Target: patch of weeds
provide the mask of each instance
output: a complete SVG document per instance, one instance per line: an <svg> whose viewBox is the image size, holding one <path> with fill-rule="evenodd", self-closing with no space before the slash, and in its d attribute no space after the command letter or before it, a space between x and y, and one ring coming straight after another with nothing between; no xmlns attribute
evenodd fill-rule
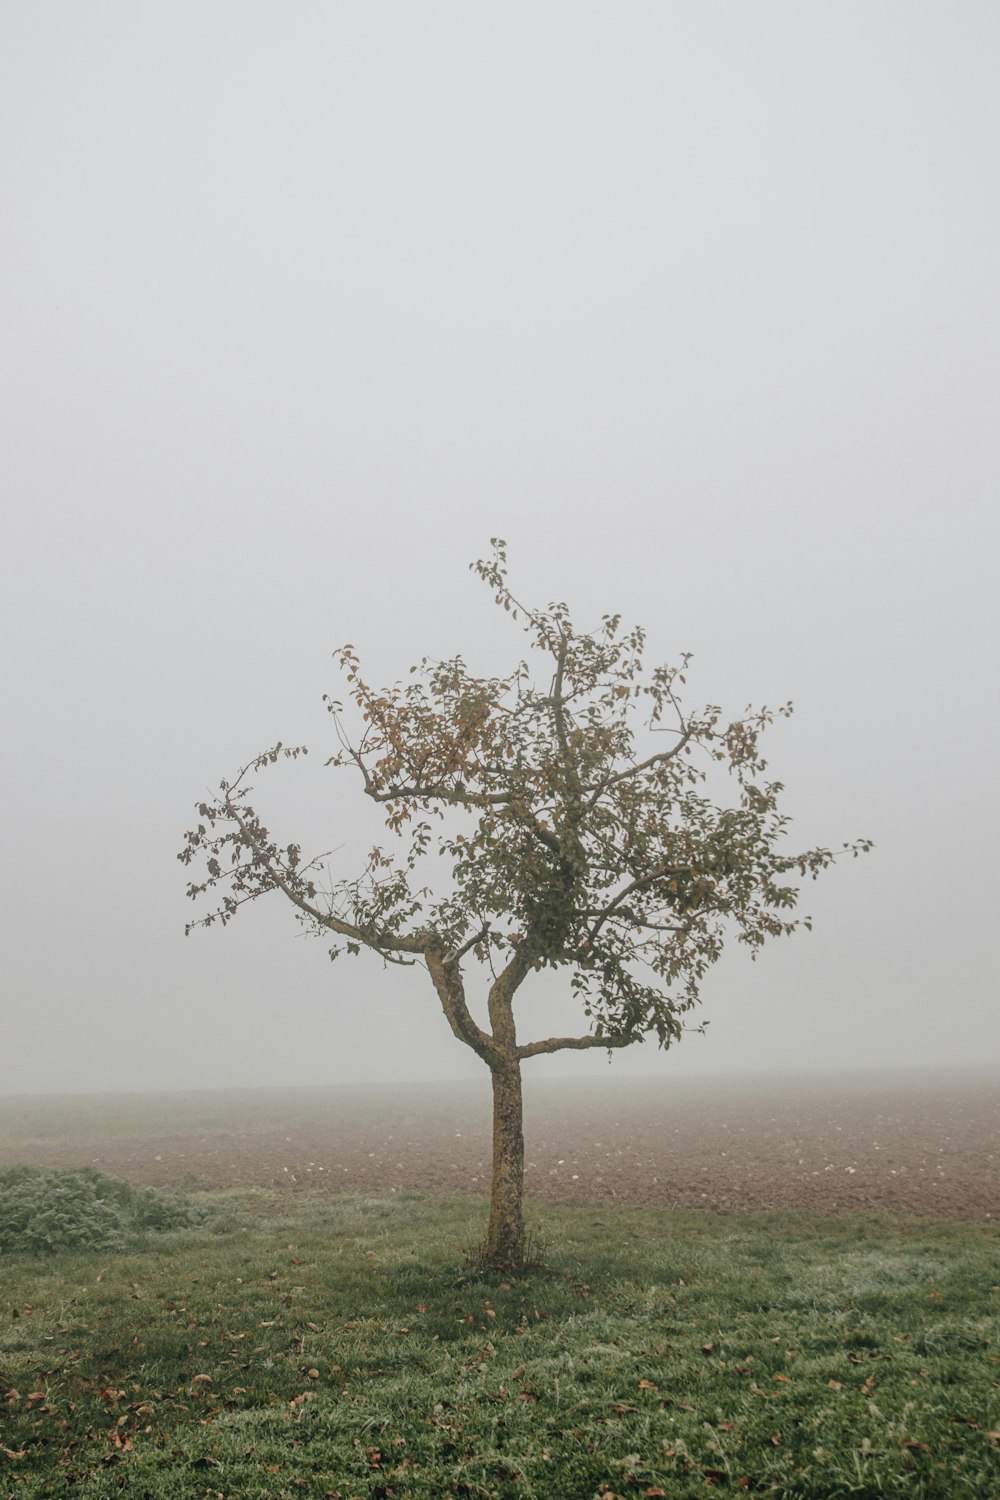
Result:
<svg viewBox="0 0 1000 1500"><path fill-rule="evenodd" d="M160 1193L90 1169L60 1169L21 1165L0 1169L0 1253L49 1252L60 1250L99 1250L123 1248L131 1236L193 1227L204 1219L204 1210L179 1196Z"/></svg>

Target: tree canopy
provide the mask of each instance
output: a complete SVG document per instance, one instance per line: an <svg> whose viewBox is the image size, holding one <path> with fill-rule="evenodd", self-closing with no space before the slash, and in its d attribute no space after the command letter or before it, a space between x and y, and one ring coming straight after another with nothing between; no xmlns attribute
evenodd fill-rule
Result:
<svg viewBox="0 0 1000 1500"><path fill-rule="evenodd" d="M382 806L391 844L370 849L360 876L330 880L325 856L303 860L301 844L279 845L250 804L249 773L306 749L276 745L220 786L218 799L198 806L201 821L186 837L183 861L205 854L205 879L189 884L190 897L220 890L218 906L188 927L228 921L242 905L274 889L285 893L306 921L330 934L332 952L373 949L389 961L478 958L520 972L562 966L590 1024L586 1038L545 1040L520 1047L522 1056L570 1045L620 1046L652 1033L663 1047L675 1041L729 930L752 949L811 920L793 915L799 893L796 877L815 876L837 857L833 849L784 850L788 818L778 810L782 783L769 778L760 740L767 726L793 707L757 708L726 722L718 705L686 713L679 698L690 656L644 670L645 632L607 614L592 634L575 631L564 603L536 611L519 604L507 585L505 544L496 538L491 558L472 565L551 666L551 679L538 687L525 660L505 677L475 677L461 656L412 668L409 680L378 691L365 682L352 644L335 653L364 728L351 739L341 701L327 697L339 744L327 765L356 768L366 795ZM437 893L424 882L432 845L450 862L449 877ZM722 807L709 794L712 767L729 772L734 794ZM462 1040L488 1052L488 1040L464 1029ZM860 853L871 845L861 839L842 849Z"/></svg>

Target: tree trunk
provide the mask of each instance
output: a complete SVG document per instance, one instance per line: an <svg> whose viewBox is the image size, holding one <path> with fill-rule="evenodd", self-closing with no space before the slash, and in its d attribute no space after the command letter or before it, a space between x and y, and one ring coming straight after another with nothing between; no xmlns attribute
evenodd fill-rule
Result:
<svg viewBox="0 0 1000 1500"><path fill-rule="evenodd" d="M525 1242L523 1216L523 1180L524 1168L523 1113L520 1062L517 1057L507 1057L491 1065L493 1096L493 1155L490 1217L484 1257L488 1263L499 1269L517 1270L524 1264Z"/></svg>

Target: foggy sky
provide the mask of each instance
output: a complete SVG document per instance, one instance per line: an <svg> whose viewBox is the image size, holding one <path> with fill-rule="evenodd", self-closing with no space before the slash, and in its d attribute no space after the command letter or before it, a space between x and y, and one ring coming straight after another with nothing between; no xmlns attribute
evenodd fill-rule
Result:
<svg viewBox="0 0 1000 1500"><path fill-rule="evenodd" d="M355 781L321 767L334 745L320 695L339 686L331 651L351 640L375 681L391 680L426 653L501 671L525 643L466 565L505 535L515 592L535 603L565 598L584 627L616 609L648 628L651 662L694 651L686 703L796 702L796 717L773 733L771 771L786 782L797 844L873 837L878 849L805 890L816 931L722 961L705 987L701 1017L712 1024L663 1058L650 1043L614 1057L616 1075L992 1063L1000 1056L996 977L998 400L998 10L988 3L465 3L8 1L0 13L2 585L4 850L0 1093L477 1077L482 1064L452 1039L424 974L326 956L274 899L184 940L186 871L174 859L198 798L275 739L310 744L311 758L262 782L290 841L343 851L341 873L354 874L371 829ZM564 990L549 981L523 990L517 1017L525 1040L571 1020ZM601 1055L538 1060L538 1073L606 1071Z"/></svg>

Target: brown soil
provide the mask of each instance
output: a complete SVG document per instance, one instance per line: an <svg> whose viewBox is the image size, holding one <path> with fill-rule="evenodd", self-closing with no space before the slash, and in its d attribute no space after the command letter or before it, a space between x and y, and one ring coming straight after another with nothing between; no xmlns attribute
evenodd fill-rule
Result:
<svg viewBox="0 0 1000 1500"><path fill-rule="evenodd" d="M530 1197L742 1212L765 1209L916 1214L972 1220L1000 1219L1000 1088L994 1076L863 1075L847 1078L658 1081L527 1084L526 1113L527 1190ZM90 1164L150 1185L190 1187L261 1186L381 1195L414 1190L482 1195L489 1189L489 1088L482 1086L275 1091L79 1099L0 1101L0 1163Z"/></svg>

